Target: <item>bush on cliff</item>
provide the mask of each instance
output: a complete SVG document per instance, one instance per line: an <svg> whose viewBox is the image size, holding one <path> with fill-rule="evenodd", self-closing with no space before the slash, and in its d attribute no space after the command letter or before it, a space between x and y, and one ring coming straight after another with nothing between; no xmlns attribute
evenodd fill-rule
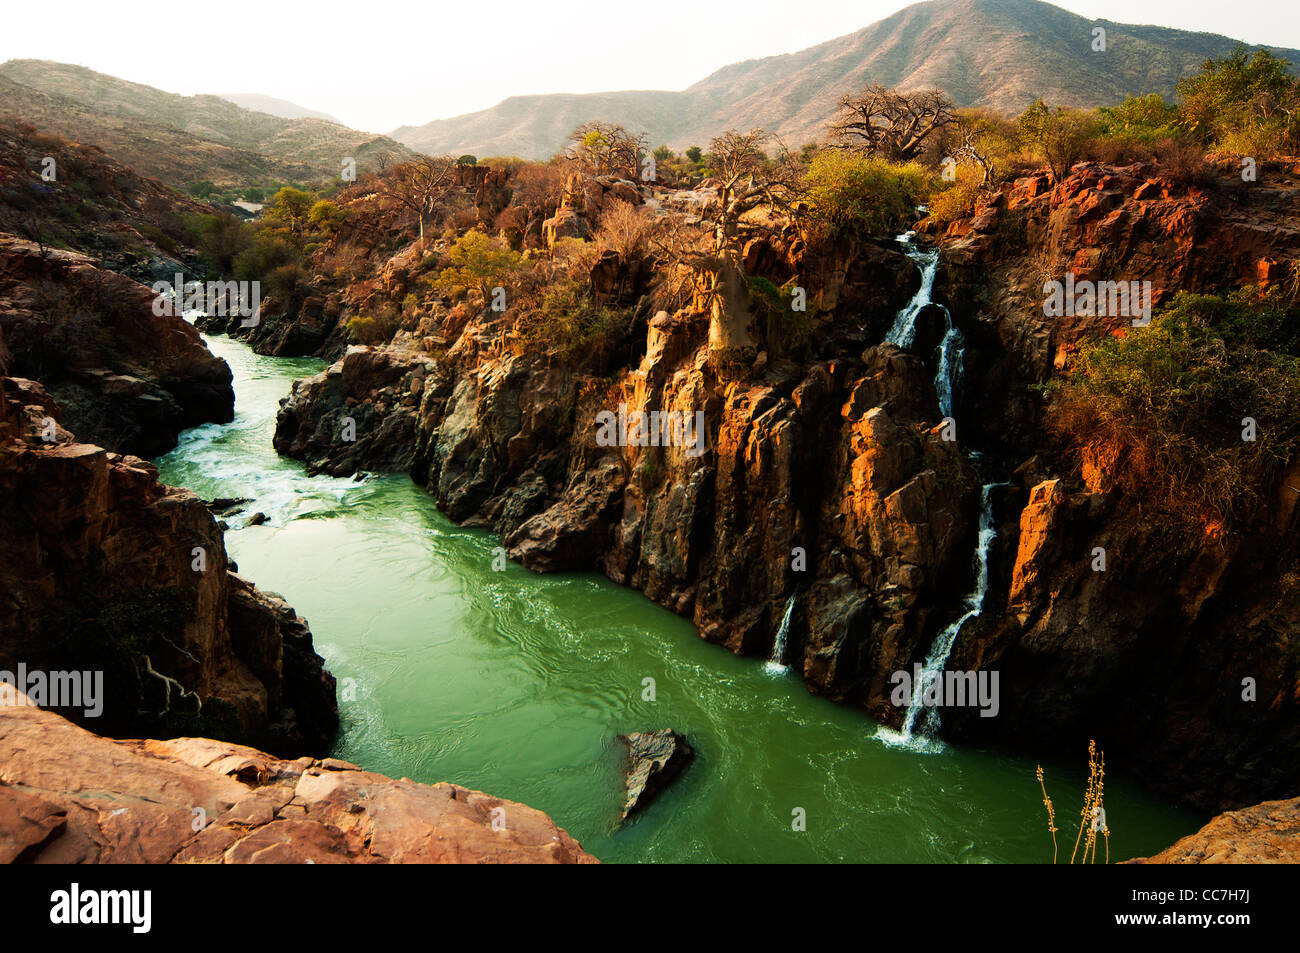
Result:
<svg viewBox="0 0 1300 953"><path fill-rule="evenodd" d="M779 288L767 279L759 276L748 277L749 303L757 319L760 338L766 348L777 355L790 355L802 347L810 337L814 313L807 311L796 311L793 306L796 283L794 279Z"/></svg>
<svg viewBox="0 0 1300 953"><path fill-rule="evenodd" d="M1069 379L1058 391L1051 418L1053 425L1097 460L1119 460L1110 475L1130 494L1149 499L1156 507L1192 520L1216 522L1250 522L1285 468L1300 454L1300 341L1294 295L1276 289L1264 295L1249 287L1225 297L1182 293L1145 328L1128 328L1123 337L1109 337L1082 347Z"/></svg>
<svg viewBox="0 0 1300 953"><path fill-rule="evenodd" d="M1097 123L1092 114L1059 106L1054 110L1049 107L1039 98L1017 120L1022 139L1050 168L1054 181L1059 182L1067 176L1072 166L1086 156L1097 131Z"/></svg>
<svg viewBox="0 0 1300 953"><path fill-rule="evenodd" d="M492 238L477 229L467 232L456 240L448 254L450 266L441 271L435 283L436 287L449 293L459 288L471 288L479 291L485 308L492 301L494 288L503 287L520 271L524 258L498 238Z"/></svg>
<svg viewBox="0 0 1300 953"><path fill-rule="evenodd" d="M389 343L400 328L400 316L395 302L388 301L383 303L375 313L358 316L348 320L347 324L350 340L354 343L365 345L381 345Z"/></svg>
<svg viewBox="0 0 1300 953"><path fill-rule="evenodd" d="M1300 147L1300 80L1291 74L1289 62L1264 49L1250 53L1244 45L1225 57L1207 60L1198 74L1180 81L1178 87L1183 125L1205 144L1262 158L1293 153Z"/></svg>
<svg viewBox="0 0 1300 953"><path fill-rule="evenodd" d="M814 155L806 175L807 200L814 217L823 222L839 237L895 234L903 229L915 217L914 210L930 191L934 183L933 174L917 163L896 164L877 157L861 155L829 148Z"/></svg>
<svg viewBox="0 0 1300 953"><path fill-rule="evenodd" d="M607 372L619 346L627 336L631 323L630 311L598 304L591 295L588 280L576 277L557 277L542 291L540 307L528 310L516 321L514 339L516 354L537 356L549 355L564 363L579 363L599 374Z"/></svg>
<svg viewBox="0 0 1300 953"><path fill-rule="evenodd" d="M956 167L956 180L930 196L928 206L930 219L939 224L947 224L972 214L979 199L983 192L983 172L977 165L963 164Z"/></svg>

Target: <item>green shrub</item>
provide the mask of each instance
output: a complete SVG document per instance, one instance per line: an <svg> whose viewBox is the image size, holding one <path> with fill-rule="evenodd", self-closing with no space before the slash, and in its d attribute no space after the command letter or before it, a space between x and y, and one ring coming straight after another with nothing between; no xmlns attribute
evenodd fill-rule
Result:
<svg viewBox="0 0 1300 953"><path fill-rule="evenodd" d="M389 343L400 328L400 319L395 305L387 301L379 310L368 315L358 316L348 320L346 325L352 342L365 345L380 345Z"/></svg>
<svg viewBox="0 0 1300 953"><path fill-rule="evenodd" d="M963 164L956 167L956 180L932 194L928 200L929 218L941 224L947 224L970 215L973 211L982 193L983 170L976 165L970 164Z"/></svg>
<svg viewBox="0 0 1300 953"><path fill-rule="evenodd" d="M807 172L808 202L814 217L826 223L835 234L842 236L892 234L899 232L915 217L915 208L929 192L934 180L933 175L917 163L895 164L873 156L864 156L842 150L830 149L815 154Z"/></svg>
<svg viewBox="0 0 1300 953"><path fill-rule="evenodd" d="M796 283L794 279L779 288L767 279L760 276L750 276L748 280L750 305L758 321L760 336L763 343L773 354L786 355L796 351L808 340L812 324L813 312L794 310L792 306Z"/></svg>
<svg viewBox="0 0 1300 953"><path fill-rule="evenodd" d="M1101 458L1124 456L1125 462L1113 475L1130 494L1143 496L1165 511L1198 521L1248 522L1300 448L1300 341L1293 300L1276 291L1262 297L1250 287L1226 297L1182 293L1145 328L1128 329L1123 337L1105 339L1082 346L1070 378L1058 390L1052 417L1055 428L1084 448L1091 445ZM1257 422L1256 440L1242 439L1247 416Z"/></svg>
<svg viewBox="0 0 1300 953"><path fill-rule="evenodd" d="M1072 166L1086 156L1098 129L1097 120L1088 113L1062 107L1051 109L1039 98L1017 119L1021 139L1035 151L1036 155L1048 164L1055 181L1059 182L1068 175Z"/></svg>
<svg viewBox="0 0 1300 953"><path fill-rule="evenodd" d="M1263 158L1294 151L1300 143L1300 81L1291 74L1288 61L1262 49L1251 53L1241 44L1230 55L1216 59L1207 59L1200 72L1179 82L1182 124L1204 144L1221 147L1244 136L1252 147L1249 154Z"/></svg>
<svg viewBox="0 0 1300 953"><path fill-rule="evenodd" d="M601 374L610 364L618 347L627 335L631 322L630 311L598 305L590 294L589 283L581 277L555 280L547 286L542 294L541 306L522 315L515 323L516 351L521 354L551 355L564 363L578 362L594 369Z"/></svg>
<svg viewBox="0 0 1300 953"><path fill-rule="evenodd" d="M494 287L504 287L512 276L520 269L524 261L523 255L515 251L498 238L491 238L481 231L472 230L457 239L448 254L452 265L440 272L435 284L441 291L461 287L471 287L479 290L485 304L490 301Z"/></svg>

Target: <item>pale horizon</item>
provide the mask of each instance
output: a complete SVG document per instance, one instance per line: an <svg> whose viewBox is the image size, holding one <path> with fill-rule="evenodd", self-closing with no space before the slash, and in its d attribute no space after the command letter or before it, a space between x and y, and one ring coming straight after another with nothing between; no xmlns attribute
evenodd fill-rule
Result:
<svg viewBox="0 0 1300 953"><path fill-rule="evenodd" d="M157 21L177 8L146 0L121 4L109 15L100 4L71 0L54 30L44 8L15 7L7 13L10 28L0 39L0 60L41 59L73 64L180 95L261 94L330 115L347 126L376 134L491 108L510 96L685 89L728 64L794 52L858 31L911 5L897 0L867 0L849 9L839 0L805 0L795 18L781 0L754 0L740 20L718 6L700 8L676 1L659 6L649 21L635 10L582 0L544 6L508 0L492 6L493 23L506 25L498 37L486 32L478 8L431 9L417 3L385 8L380 15L362 7L336 19L323 15L320 6L274 7L236 0L219 8L222 23L261 24L224 51L231 68L222 72L203 62L197 70L185 59L188 46L206 55L222 43L204 26L194 25L194 38L184 38L184 29L169 30L158 54L150 55L136 25ZM1052 4L1089 19L1219 34L1257 45L1300 49L1300 5L1265 0L1250 14L1204 0L1065 0ZM309 76L297 64L340 59L349 64Z"/></svg>

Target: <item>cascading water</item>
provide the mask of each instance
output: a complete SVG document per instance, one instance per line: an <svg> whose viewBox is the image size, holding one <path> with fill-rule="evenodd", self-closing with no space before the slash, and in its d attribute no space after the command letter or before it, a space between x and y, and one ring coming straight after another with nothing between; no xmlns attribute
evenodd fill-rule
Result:
<svg viewBox="0 0 1300 953"><path fill-rule="evenodd" d="M914 231L910 231L896 237L904 252L917 266L921 273L921 286L908 304L900 311L884 341L903 348L913 346L916 334L916 321L921 311L932 303L943 310L947 330L939 346L939 361L934 383L939 397L940 411L944 417L953 417L955 389L959 385L963 369L964 335L953 325L948 308L932 301L932 293L940 256L937 248L923 248L913 243Z"/></svg>
<svg viewBox="0 0 1300 953"><path fill-rule="evenodd" d="M784 663L789 628L796 599L796 595L792 595L787 603L786 609L775 638L771 657L764 667L767 672L774 674L780 674L788 671L788 667Z"/></svg>
<svg viewBox="0 0 1300 953"><path fill-rule="evenodd" d="M536 574L516 564L495 570L496 533L459 526L438 512L434 498L404 474L375 474L363 481L307 475L301 463L277 456L270 440L280 400L296 379L326 369L321 360L260 356L241 343L220 335L205 340L233 370L237 419L185 432L177 449L157 461L163 481L211 497L253 497L247 511L262 510L271 518L261 526L234 519L225 544L243 573L286 597L310 622L317 648L340 683L342 727L333 756L381 773L428 783L444 781L513 798L547 812L602 861L679 863L950 862L1041 862L1042 837L1022 821L1042 807L1031 760L972 749L950 748L941 759L861 740L874 726L861 711L814 696L791 674L780 676L701 639L691 622L596 573ZM623 790L613 734L664 726L677 727L708 760L629 829L609 823ZM1127 821L1111 834L1113 854L1147 857L1202 827L1206 817L1175 810L1107 776L1106 809ZM772 818L790 817L792 790L815 823L796 838ZM798 668L793 615L807 604L786 606L785 653ZM642 696L646 677L658 676L658 698ZM887 829L855 818L888 819Z"/></svg>
<svg viewBox="0 0 1300 953"><path fill-rule="evenodd" d="M991 544L996 536L992 503L992 489L1005 484L991 483L982 487L978 540L975 553L976 579L974 588L964 599L966 611L942 631L935 640L924 662L920 676L912 687L912 694L901 731L897 732L882 728L877 735L895 745L917 748L930 748L934 743L933 736L939 725L938 708L928 708L922 728L922 737L918 738L914 736L917 721L924 706L922 701L926 690L942 675L946 662L964 625L981 614L988 587L988 561Z"/></svg>
<svg viewBox="0 0 1300 953"><path fill-rule="evenodd" d="M963 360L965 339L960 330L953 326L946 307L944 311L947 322L947 328L940 346L940 358L935 380L941 414L945 417L953 417L954 412L956 388L960 385L963 368Z"/></svg>
<svg viewBox="0 0 1300 953"><path fill-rule="evenodd" d="M979 529L974 559L976 575L975 587L964 599L966 611L943 630L934 641L914 685L901 732L881 727L876 735L888 744L928 751L941 744L934 736L940 721L937 708L928 708L919 736L915 734L926 691L942 674L947 660L964 625L981 614L988 585L988 559L990 547L995 536L991 491L1000 484L992 483L982 487ZM914 297L898 315L885 341L907 348L915 342L916 320L923 309L930 304L939 258L938 248L921 248L912 241L916 232L910 231L896 237L905 253L921 270L921 285ZM936 305L944 311L946 330L939 346L939 362L934 382L941 415L947 419L954 416L955 394L963 375L964 336L953 324L950 312L942 305Z"/></svg>
<svg viewBox="0 0 1300 953"><path fill-rule="evenodd" d="M885 338L886 342L904 348L909 347L913 342L915 334L915 321L921 309L931 302L931 296L939 259L939 251L933 248L925 249L917 246L912 240L916 232L909 231L896 237L907 257L913 261L921 271L921 286L906 307L900 311Z"/></svg>

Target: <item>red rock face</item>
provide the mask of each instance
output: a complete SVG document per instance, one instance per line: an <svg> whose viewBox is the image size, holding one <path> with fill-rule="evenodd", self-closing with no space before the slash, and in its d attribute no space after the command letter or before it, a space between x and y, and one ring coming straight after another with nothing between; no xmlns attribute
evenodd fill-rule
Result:
<svg viewBox="0 0 1300 953"><path fill-rule="evenodd" d="M944 725L956 738L994 737L1010 744L1055 745L1070 737L1098 737L1110 758L1172 797L1214 810L1295 792L1300 775L1288 753L1300 743L1296 706L1300 691L1300 586L1289 568L1297 557L1293 490L1282 480L1275 500L1248 528L1226 534L1210 526L1200 540L1176 532L1138 495L1121 492L1114 477L1131 464L1116 448L1092 447L1079 454L1047 433L1044 401L1030 390L1064 368L1079 339L1127 332L1128 316L1044 316L1042 284L1073 271L1079 280L1150 280L1157 306L1179 291L1218 292L1275 278L1300 258L1300 189L1287 168L1270 166L1251 187L1228 173L1205 185L1182 186L1161 177L1154 166L1107 167L1084 163L1054 188L1044 175L1022 178L950 233L938 290L968 334L968 386L959 415L976 445L1019 463L1014 482L1000 534L1010 545L994 566L998 610L983 627L960 640L950 663L957 668L1000 668L1003 686L1015 684L999 718L983 722L958 711ZM1106 571L1093 569L1098 549L1106 551ZM1256 701L1245 699L1247 678L1254 684Z"/></svg>
<svg viewBox="0 0 1300 953"><path fill-rule="evenodd" d="M35 381L0 377L0 593L0 668L12 672L20 661L30 670L103 671L106 697L103 714L93 721L99 730L125 735L146 727L161 731L202 725L282 751L324 753L338 723L333 683L312 648L310 631L286 604L230 571L221 532L205 505L191 492L158 484L156 468L146 461L79 442L59 424L63 412Z"/></svg>
<svg viewBox="0 0 1300 953"><path fill-rule="evenodd" d="M284 761L252 748L202 738L112 741L78 728L52 712L13 704L0 703L0 863L581 863L599 862L540 811L447 783L428 785L383 777L337 759Z"/></svg>

